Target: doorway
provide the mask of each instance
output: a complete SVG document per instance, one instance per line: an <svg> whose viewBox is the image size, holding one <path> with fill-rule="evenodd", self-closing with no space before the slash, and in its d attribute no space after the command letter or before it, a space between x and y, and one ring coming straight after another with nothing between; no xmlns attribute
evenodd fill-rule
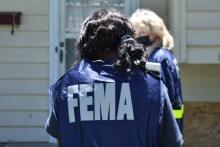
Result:
<svg viewBox="0 0 220 147"><path fill-rule="evenodd" d="M104 9L113 10L119 11L127 15L129 15L139 7L139 0L85 0L61 0L60 9L60 13L59 18L60 22L59 33L59 41L60 39L59 48L59 65L58 63L59 69L58 67L59 74L58 72L59 77L72 67L77 58L76 51L76 46L77 40L79 36L81 25L82 23L85 19L87 17L93 13L98 10Z"/></svg>

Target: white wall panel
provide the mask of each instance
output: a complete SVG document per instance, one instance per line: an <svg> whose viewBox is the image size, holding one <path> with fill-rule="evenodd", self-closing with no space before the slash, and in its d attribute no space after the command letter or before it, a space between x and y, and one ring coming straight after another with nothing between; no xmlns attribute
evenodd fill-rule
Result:
<svg viewBox="0 0 220 147"><path fill-rule="evenodd" d="M49 67L48 63L44 64L24 64L18 63L20 64L0 64L0 79L18 79L20 78L25 79L29 79L34 78L32 79L41 78L48 79L49 71L48 67Z"/></svg>
<svg viewBox="0 0 220 147"><path fill-rule="evenodd" d="M198 47L199 46L195 47L190 47L188 48L187 57L187 61L188 63L205 64L209 64L220 63L220 46L218 47L206 47L202 46Z"/></svg>
<svg viewBox="0 0 220 147"><path fill-rule="evenodd" d="M17 94L18 95L31 94L35 95L36 94L47 94L48 92L48 80L42 79L27 80L23 79L16 79L12 80L6 79L8 80L0 80L0 93L3 95L8 95L13 94L13 95Z"/></svg>
<svg viewBox="0 0 220 147"><path fill-rule="evenodd" d="M220 29L220 12L188 12L187 15L187 28L192 29L210 29L208 28L215 29Z"/></svg>
<svg viewBox="0 0 220 147"><path fill-rule="evenodd" d="M43 32L14 32L14 35L11 35L10 31L1 31L0 34L0 44L1 48L5 48L16 47L14 48L23 47L47 47L48 49L49 40L49 36L47 31Z"/></svg>
<svg viewBox="0 0 220 147"><path fill-rule="evenodd" d="M208 65L200 64L183 64L179 67L181 67L181 78L182 82L183 92L184 101L220 101L220 65L218 64L206 64Z"/></svg>
<svg viewBox="0 0 220 147"><path fill-rule="evenodd" d="M16 128L11 127L7 128L8 127L1 128L0 126L0 133L1 131L0 140L3 142L31 142L29 141L35 142L40 141L40 142L44 141L48 141L49 137L46 132L44 128L42 127L24 127ZM5 135L2 135L3 134Z"/></svg>
<svg viewBox="0 0 220 147"><path fill-rule="evenodd" d="M219 8L220 2L219 0L186 0L187 7L187 11L198 11L202 12L207 11L220 11L220 6Z"/></svg>
<svg viewBox="0 0 220 147"><path fill-rule="evenodd" d="M49 0L0 0L0 11L22 11L21 24L17 29L15 26L14 35L11 34L11 25L1 25L0 28L0 142L15 141L26 141L30 142L39 141L48 141L49 139L44 127L45 120L48 114L49 104L48 97L49 75Z"/></svg>
<svg viewBox="0 0 220 147"><path fill-rule="evenodd" d="M205 29L207 30L201 29L188 29L187 31L187 35L186 37L187 41L187 45L190 46L220 46L220 28L219 30L213 29Z"/></svg>
<svg viewBox="0 0 220 147"><path fill-rule="evenodd" d="M48 112L38 112L30 111L24 112L14 111L10 111L8 112L0 112L0 127L33 127L44 127L45 125L46 120L48 116Z"/></svg>
<svg viewBox="0 0 220 147"><path fill-rule="evenodd" d="M0 112L3 111L5 112L10 111L26 111L24 112L31 111L46 111L50 108L48 107L49 105L48 94L41 94L37 95L0 95Z"/></svg>
<svg viewBox="0 0 220 147"><path fill-rule="evenodd" d="M13 48L0 48L0 63L49 63L49 49L47 48L21 48L15 47Z"/></svg>

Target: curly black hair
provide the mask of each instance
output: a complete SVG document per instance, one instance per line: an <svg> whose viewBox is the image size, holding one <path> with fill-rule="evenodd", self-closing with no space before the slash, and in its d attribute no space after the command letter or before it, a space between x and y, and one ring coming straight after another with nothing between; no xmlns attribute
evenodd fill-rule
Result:
<svg viewBox="0 0 220 147"><path fill-rule="evenodd" d="M146 71L145 64L146 62L144 56L144 50L142 46L136 42L133 35L134 31L128 19L122 14L118 12L114 12L106 10L101 10L96 12L86 19L83 23L82 29L81 30L79 39L77 44L77 48L79 52L81 59L98 60L97 54L117 52L117 57L115 61L115 67L119 70L124 72L129 71L133 69L141 69L142 71Z"/></svg>

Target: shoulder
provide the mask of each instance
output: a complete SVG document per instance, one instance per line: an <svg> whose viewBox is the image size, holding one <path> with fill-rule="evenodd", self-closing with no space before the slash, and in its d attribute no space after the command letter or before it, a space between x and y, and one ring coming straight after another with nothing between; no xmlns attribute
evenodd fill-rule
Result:
<svg viewBox="0 0 220 147"><path fill-rule="evenodd" d="M152 61L161 63L162 61L167 60L171 62L171 60L172 62L174 58L173 53L170 53L172 52L162 47L157 49L150 55L150 57Z"/></svg>
<svg viewBox="0 0 220 147"><path fill-rule="evenodd" d="M50 90L53 91L59 91L63 88L62 87L68 86L67 85L73 81L74 81L78 78L76 77L79 77L79 69L81 62L77 64L64 74L52 85L50 86Z"/></svg>
<svg viewBox="0 0 220 147"><path fill-rule="evenodd" d="M61 83L62 85L65 84L71 83L72 84L82 81L83 83L84 78L87 76L86 73L88 74L89 72L89 68L90 70L91 66L90 62L83 60L80 61L80 62L75 65L59 78L56 83L56 84L60 85Z"/></svg>

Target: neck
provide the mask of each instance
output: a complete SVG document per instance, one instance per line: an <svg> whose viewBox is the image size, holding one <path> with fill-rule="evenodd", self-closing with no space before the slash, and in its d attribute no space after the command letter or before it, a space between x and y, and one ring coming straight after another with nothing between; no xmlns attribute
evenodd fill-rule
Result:
<svg viewBox="0 0 220 147"><path fill-rule="evenodd" d="M111 61L115 60L117 56L117 52L115 51L111 52L99 53L97 53L96 60L110 61Z"/></svg>
<svg viewBox="0 0 220 147"><path fill-rule="evenodd" d="M162 43L161 39L157 38L153 43L151 46L147 47L146 47L144 56L147 57L153 52L156 48L161 47L161 43Z"/></svg>

